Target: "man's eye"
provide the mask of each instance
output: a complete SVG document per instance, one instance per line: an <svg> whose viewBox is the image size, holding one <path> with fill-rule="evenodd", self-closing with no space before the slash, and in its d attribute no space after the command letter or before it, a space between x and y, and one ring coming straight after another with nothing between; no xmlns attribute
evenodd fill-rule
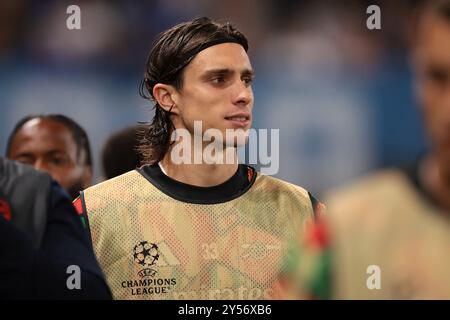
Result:
<svg viewBox="0 0 450 320"><path fill-rule="evenodd" d="M31 165L33 164L33 159L26 157L22 157L24 158L17 158L16 160L20 162L21 163Z"/></svg>
<svg viewBox="0 0 450 320"><path fill-rule="evenodd" d="M56 157L51 159L51 163L58 166L63 165L67 162L65 158L60 157Z"/></svg>
<svg viewBox="0 0 450 320"><path fill-rule="evenodd" d="M436 83L443 84L447 83L449 80L449 74L444 70L440 68L430 68L432 69L428 70L428 77L433 81Z"/></svg>
<svg viewBox="0 0 450 320"><path fill-rule="evenodd" d="M212 78L211 81L213 84L222 84L226 82L226 78L222 76L219 76Z"/></svg>
<svg viewBox="0 0 450 320"><path fill-rule="evenodd" d="M245 77L244 79L243 77L243 82L248 85L251 85L253 82L253 78L251 77Z"/></svg>

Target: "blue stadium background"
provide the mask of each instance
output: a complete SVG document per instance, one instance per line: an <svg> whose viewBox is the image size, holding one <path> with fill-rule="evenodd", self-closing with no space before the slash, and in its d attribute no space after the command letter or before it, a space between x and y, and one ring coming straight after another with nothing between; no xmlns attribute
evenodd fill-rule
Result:
<svg viewBox="0 0 450 320"><path fill-rule="evenodd" d="M420 119L420 108L415 103L408 53L408 34L412 1L377 1L382 11L382 29L371 31L366 28L366 9L372 2L351 0L339 1L239 0L217 1L213 0L117 1L45 1L3 0L0 5L0 150L5 151L7 138L17 120L31 113L63 113L73 118L85 128L90 136L95 162L95 180L101 180L99 153L106 138L114 131L141 121L148 121L152 115L151 104L139 97L138 88L147 54L155 35L176 23L205 15L224 21L230 20L249 37L250 55L256 72L254 128L280 128L280 170L276 176L305 187L317 194L381 167L407 164L426 148L426 140ZM66 27L67 8L72 3L81 7L82 29L69 31Z"/></svg>

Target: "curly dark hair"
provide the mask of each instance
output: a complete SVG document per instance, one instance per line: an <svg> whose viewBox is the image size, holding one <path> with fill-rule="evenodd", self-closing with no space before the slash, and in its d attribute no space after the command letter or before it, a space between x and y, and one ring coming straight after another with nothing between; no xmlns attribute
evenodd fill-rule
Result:
<svg viewBox="0 0 450 320"><path fill-rule="evenodd" d="M58 114L39 114L37 115L29 115L23 118L19 121L16 124L7 140L6 152L6 156L10 156L12 142L18 131L28 122L35 119L46 119L51 120L60 124L67 128L71 133L74 140L77 146L77 157L81 158L81 155L84 154L83 163L81 164L92 167L92 156L90 144L86 131L76 122L72 119L64 115Z"/></svg>
<svg viewBox="0 0 450 320"><path fill-rule="evenodd" d="M170 140L174 127L170 117L172 112L162 109L153 95L153 89L157 82L174 86L177 90L181 90L183 85L183 70L194 58L197 53L211 45L226 42L234 42L240 44L247 51L249 46L246 37L229 23L222 24L205 17L186 22L177 25L160 34L151 50L146 63L143 82L141 82L139 92L143 98L150 100L154 103L155 113L152 121L148 123L141 135L139 149L142 155L143 164L153 164L160 161L168 150L171 144Z"/></svg>

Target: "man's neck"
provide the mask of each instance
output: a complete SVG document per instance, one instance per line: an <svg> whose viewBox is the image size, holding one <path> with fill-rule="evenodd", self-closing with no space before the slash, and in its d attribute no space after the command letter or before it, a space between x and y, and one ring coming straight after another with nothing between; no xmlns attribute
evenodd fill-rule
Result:
<svg viewBox="0 0 450 320"><path fill-rule="evenodd" d="M203 187L209 187L219 185L231 178L237 171L239 163L237 161L231 164L208 164L203 162L200 164L174 164L170 158L170 153L168 151L160 163L166 175L173 179L186 184Z"/></svg>
<svg viewBox="0 0 450 320"><path fill-rule="evenodd" d="M444 180L440 172L439 164L437 158L431 155L426 157L419 167L419 179L421 180L424 187L427 191L433 198L437 202L438 206L442 208L450 214L450 186Z"/></svg>

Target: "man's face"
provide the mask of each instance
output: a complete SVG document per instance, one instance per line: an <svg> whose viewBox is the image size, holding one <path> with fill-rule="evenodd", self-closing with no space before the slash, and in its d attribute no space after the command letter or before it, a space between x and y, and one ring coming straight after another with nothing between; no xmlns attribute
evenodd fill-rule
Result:
<svg viewBox="0 0 450 320"><path fill-rule="evenodd" d="M226 129L241 129L247 131L251 126L253 102L253 93L251 85L253 78L253 71L247 54L241 45L233 43L225 43L210 47L200 52L184 70L183 81L183 87L175 101L180 111L179 117L173 121L176 128L184 128L194 133L194 121L202 121L202 131L212 128L219 130L225 138ZM234 144L235 139L229 140L227 144Z"/></svg>
<svg viewBox="0 0 450 320"><path fill-rule="evenodd" d="M420 102L423 108L423 113L425 117L425 123L430 136L434 152L438 157L439 162L443 165L442 169L447 170L450 178L450 21L444 19L434 14L429 14L423 18L422 23L419 25L414 60L414 65L417 76L417 91Z"/></svg>
<svg viewBox="0 0 450 320"><path fill-rule="evenodd" d="M13 138L8 156L11 159L30 165L39 170L46 171L69 192L72 197L76 197L79 191L89 186L91 181L91 171L90 167L83 165L82 161L85 155L79 154L76 143L69 129L57 122L47 119L33 119L24 124L19 130Z"/></svg>

